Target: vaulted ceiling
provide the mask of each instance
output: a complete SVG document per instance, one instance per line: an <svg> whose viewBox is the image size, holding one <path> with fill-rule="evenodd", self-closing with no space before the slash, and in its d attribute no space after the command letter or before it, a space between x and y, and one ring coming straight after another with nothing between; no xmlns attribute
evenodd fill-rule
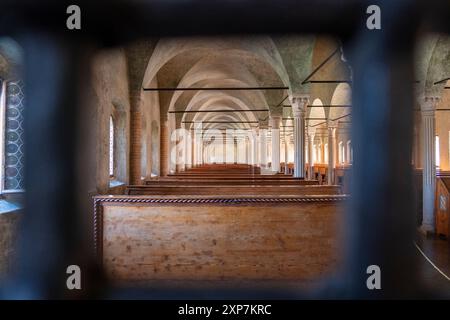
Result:
<svg viewBox="0 0 450 320"><path fill-rule="evenodd" d="M160 91L161 113L186 111L190 113L176 113L176 123L198 121L209 122L208 128L249 128L257 121L267 122L269 115L283 115L283 103L288 102L287 95L306 93L308 85L301 85L302 80L311 72L311 60L314 43L314 37L273 38L269 37L243 37L239 38L198 38L164 39L158 42L149 61L142 85L148 88L155 77L159 88L235 88L284 87L288 89L264 90L208 90L186 91ZM207 111L217 112L195 112L191 111Z"/></svg>

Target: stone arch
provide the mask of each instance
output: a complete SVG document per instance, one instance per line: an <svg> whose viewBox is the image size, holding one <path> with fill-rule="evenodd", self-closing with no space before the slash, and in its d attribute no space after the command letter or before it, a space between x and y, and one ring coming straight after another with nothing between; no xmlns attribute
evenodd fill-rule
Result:
<svg viewBox="0 0 450 320"><path fill-rule="evenodd" d="M308 126L313 127L315 127L319 125L325 121L325 110L324 110L322 101L318 98L316 98L311 105L312 107L308 109L307 117L309 118L308 122Z"/></svg>
<svg viewBox="0 0 450 320"><path fill-rule="evenodd" d="M340 83L336 88L333 93L331 101L331 106L335 106L352 105L352 90L349 84L345 83ZM331 107L329 114L329 119L339 121L340 119L344 119L343 117L351 113L351 107L341 107L335 108ZM346 116L346 120L348 120L347 118Z"/></svg>

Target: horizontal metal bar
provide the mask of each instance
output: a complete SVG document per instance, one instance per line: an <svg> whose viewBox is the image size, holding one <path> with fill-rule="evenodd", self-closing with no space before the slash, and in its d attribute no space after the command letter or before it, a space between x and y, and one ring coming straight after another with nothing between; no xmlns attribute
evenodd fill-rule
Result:
<svg viewBox="0 0 450 320"><path fill-rule="evenodd" d="M309 105L306 107L311 108L321 108L319 107L326 108L350 108L353 106L349 105Z"/></svg>
<svg viewBox="0 0 450 320"><path fill-rule="evenodd" d="M226 124L233 123L260 123L257 121L201 121L197 122L193 121L182 121L182 123L222 123Z"/></svg>
<svg viewBox="0 0 450 320"><path fill-rule="evenodd" d="M335 49L330 56L329 56L312 71L305 79L302 83L302 85L309 83L309 79L310 79L327 63L338 51L339 53L340 48L339 47Z"/></svg>
<svg viewBox="0 0 450 320"><path fill-rule="evenodd" d="M178 111L169 111L168 113L178 114L183 113L218 113L237 112L269 112L269 110L267 109L260 109L240 110L228 110L222 109L224 110L198 110Z"/></svg>
<svg viewBox="0 0 450 320"><path fill-rule="evenodd" d="M446 78L444 79L443 79L434 83L434 85L435 85L447 82L449 79L450 81L450 78Z"/></svg>
<svg viewBox="0 0 450 320"><path fill-rule="evenodd" d="M310 81L305 82L308 83L325 84L347 83L350 84L353 82L349 80L312 80Z"/></svg>
<svg viewBox="0 0 450 320"><path fill-rule="evenodd" d="M244 91L265 90L286 90L290 88L288 87L168 87L164 88L143 88L143 91Z"/></svg>

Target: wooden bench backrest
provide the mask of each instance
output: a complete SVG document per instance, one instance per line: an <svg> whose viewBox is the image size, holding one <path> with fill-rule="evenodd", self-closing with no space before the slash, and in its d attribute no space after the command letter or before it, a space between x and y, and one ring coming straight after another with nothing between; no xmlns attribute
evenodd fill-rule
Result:
<svg viewBox="0 0 450 320"><path fill-rule="evenodd" d="M339 224L342 219L342 203L346 196L324 197L249 198L205 197L104 197L95 197L95 231L97 251L108 276L116 280L216 280L239 279L267 279L311 280L318 278L335 269L340 257Z"/></svg>
<svg viewBox="0 0 450 320"><path fill-rule="evenodd" d="M271 195L275 196L288 195L333 195L340 194L340 186L255 186L229 185L225 186L202 186L198 185L190 186L180 186L148 185L146 186L129 186L127 189L127 194L132 195L226 195L230 196L241 195L253 196L262 195Z"/></svg>

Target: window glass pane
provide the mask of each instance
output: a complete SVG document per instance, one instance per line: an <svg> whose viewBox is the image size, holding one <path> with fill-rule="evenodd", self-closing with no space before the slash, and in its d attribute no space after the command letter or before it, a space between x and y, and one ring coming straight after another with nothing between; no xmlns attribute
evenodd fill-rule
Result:
<svg viewBox="0 0 450 320"><path fill-rule="evenodd" d="M113 119L114 118L110 117L109 132L109 143L110 141L109 148L109 172L110 176L114 176L114 124Z"/></svg>
<svg viewBox="0 0 450 320"><path fill-rule="evenodd" d="M24 102L23 84L21 80L8 82L6 92L5 126L5 160L4 183L4 188L7 190L15 190L24 188L24 144L23 116Z"/></svg>

